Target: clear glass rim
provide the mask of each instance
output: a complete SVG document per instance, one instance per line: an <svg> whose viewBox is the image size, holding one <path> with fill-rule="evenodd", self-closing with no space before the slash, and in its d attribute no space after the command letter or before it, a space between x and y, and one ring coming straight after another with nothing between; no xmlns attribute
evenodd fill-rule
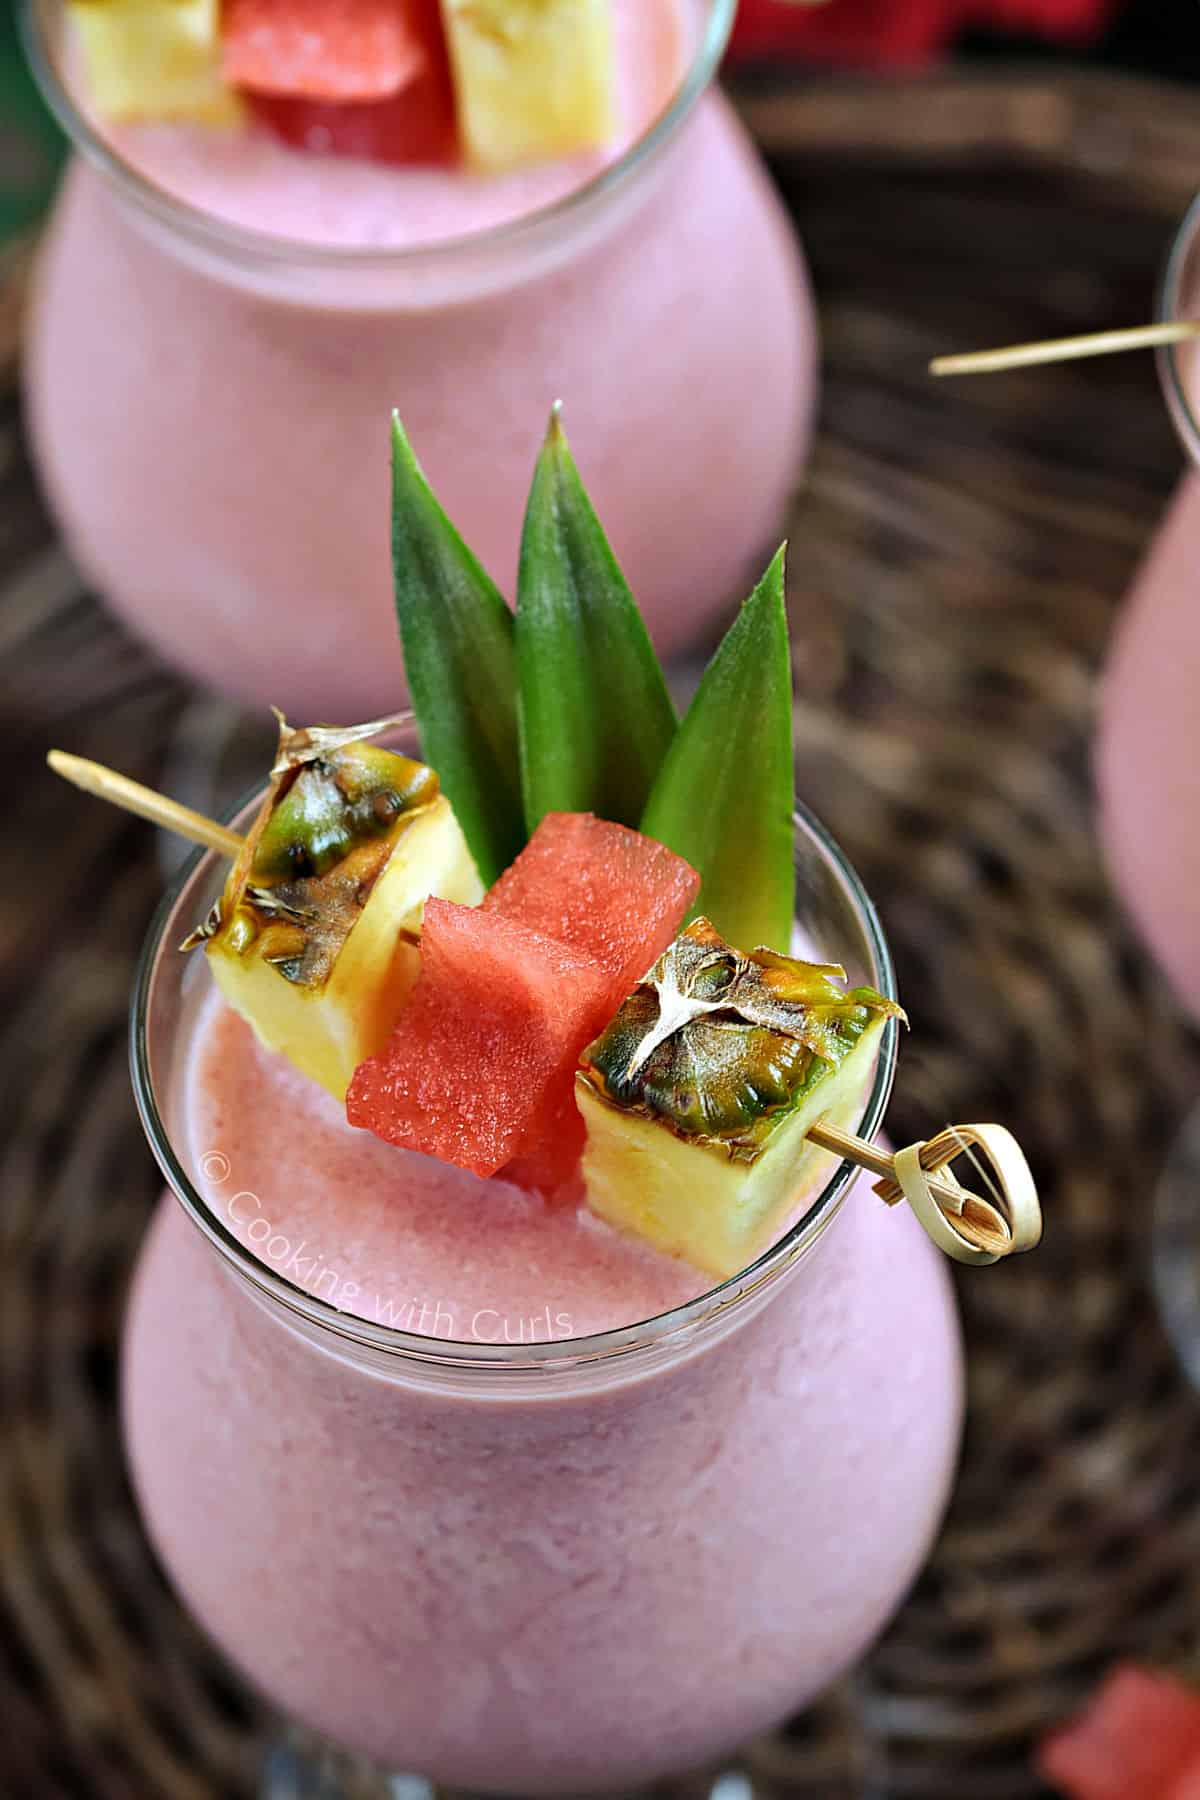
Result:
<svg viewBox="0 0 1200 1800"><path fill-rule="evenodd" d="M1173 322L1181 316L1181 299L1184 276L1193 244L1200 229L1200 193L1192 200L1172 241L1159 284L1157 316L1161 323ZM1200 465L1200 423L1189 398L1180 363L1180 345L1164 345L1157 350L1158 370L1170 413L1183 446L1193 463Z"/></svg>
<svg viewBox="0 0 1200 1800"><path fill-rule="evenodd" d="M296 1286L258 1260L226 1226L195 1187L174 1148L154 1090L147 1039L154 977L162 953L179 954L166 937L178 902L202 864L220 861L214 851L198 849L185 861L158 905L139 954L130 1011L130 1064L135 1099L142 1126L159 1167L184 1209L225 1260L259 1293L331 1338L408 1363L469 1371L492 1368L522 1371L576 1368L653 1347L683 1331L725 1319L785 1273L803 1255L829 1224L859 1170L849 1162L840 1162L801 1219L745 1269L680 1306L622 1328L544 1343L493 1344L441 1339L375 1324L340 1310ZM897 998L892 958L877 912L853 866L830 833L806 807L798 806L793 818L796 834L807 838L830 863L858 919L875 966L875 985L887 998ZM893 1083L898 1027L893 1019L887 1023L859 1130L872 1140L882 1120ZM233 825L246 806L246 801L229 812L226 822Z"/></svg>
<svg viewBox="0 0 1200 1800"><path fill-rule="evenodd" d="M562 198L511 219L472 233L399 248L324 246L262 232L225 221L159 187L118 154L75 102L59 76L44 17L48 0L23 0L18 14L27 57L43 96L71 142L111 179L121 192L159 220L212 250L230 252L267 265L301 262L320 269L404 270L441 259L454 263L482 253L519 248L524 240L568 225L576 214L619 191L669 143L713 78L731 32L737 0L708 0L708 16L694 55L669 105L616 159Z"/></svg>

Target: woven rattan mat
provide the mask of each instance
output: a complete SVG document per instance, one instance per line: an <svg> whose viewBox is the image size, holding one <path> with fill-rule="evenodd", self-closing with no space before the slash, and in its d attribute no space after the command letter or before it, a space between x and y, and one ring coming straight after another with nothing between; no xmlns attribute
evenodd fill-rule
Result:
<svg viewBox="0 0 1200 1800"><path fill-rule="evenodd" d="M822 300L827 361L822 440L791 525L800 789L849 847L883 909L913 1022L892 1119L901 1140L960 1116L1010 1119L1033 1152L1050 1226L1036 1257L959 1282L970 1353L970 1417L961 1482L932 1564L880 1647L809 1719L746 1752L756 1795L1004 1797L1034 1794L1029 1743L1123 1652L1191 1665L1200 1615L1200 1405L1175 1368L1147 1286L1147 1217L1157 1157L1200 1080L1197 1047L1118 915L1097 858L1086 761L1097 673L1114 612L1179 464L1148 358L935 388L921 370L936 351L1146 318L1159 260L1200 170L1200 108L1193 93L1087 77L1042 82L1025 75L873 89L829 84L747 96L747 111L804 230ZM126 1088L124 1018L133 955L161 881L151 832L54 784L41 768L52 741L177 787L212 757L240 786L251 739L234 713L181 689L95 608L52 539L23 456L13 378L15 266L5 289L0 443L0 737L7 823L0 840L0 1392L4 1418L0 1475L0 1795L140 1800L249 1795L267 1722L241 1694L163 1585L134 1516L118 1453L114 1356L125 1281L157 1185ZM886 1470L868 1504L886 1531Z"/></svg>

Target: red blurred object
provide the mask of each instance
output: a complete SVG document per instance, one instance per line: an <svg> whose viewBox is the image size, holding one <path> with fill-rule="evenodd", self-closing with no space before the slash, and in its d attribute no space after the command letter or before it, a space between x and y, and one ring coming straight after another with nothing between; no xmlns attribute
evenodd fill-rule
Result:
<svg viewBox="0 0 1200 1800"><path fill-rule="evenodd" d="M253 115L284 142L310 152L356 157L388 164L444 164L457 162L459 155L454 99L447 48L441 32L438 0L408 0L407 13L410 27L419 33L421 48L418 71L397 93L375 100L343 101L291 95L247 92L243 95Z"/></svg>
<svg viewBox="0 0 1200 1800"><path fill-rule="evenodd" d="M459 155L453 103L449 91L425 75L392 98L375 102L339 103L246 93L244 97L253 116L284 142L313 153L355 157L387 164L452 164Z"/></svg>
<svg viewBox="0 0 1200 1800"><path fill-rule="evenodd" d="M969 28L1045 36L1079 43L1097 35L1115 9L1116 0L825 0L820 4L802 4L795 0L741 0L729 54L743 59L784 54L816 63L869 67L914 67L929 62L962 31Z"/></svg>
<svg viewBox="0 0 1200 1800"><path fill-rule="evenodd" d="M1163 1800L1200 1800L1200 1757L1189 1766L1182 1775L1173 1781L1163 1796Z"/></svg>
<svg viewBox="0 0 1200 1800"><path fill-rule="evenodd" d="M343 0L334 8L324 0L225 0L222 17L223 71L229 84L259 92L334 101L376 101L398 92L420 72L426 61L425 31L428 24L421 4L397 5L395 0Z"/></svg>
<svg viewBox="0 0 1200 1800"><path fill-rule="evenodd" d="M1200 1800L1200 1693L1174 1676L1126 1663L1112 1670L1082 1713L1051 1734L1040 1747L1036 1764L1042 1777L1069 1800Z"/></svg>

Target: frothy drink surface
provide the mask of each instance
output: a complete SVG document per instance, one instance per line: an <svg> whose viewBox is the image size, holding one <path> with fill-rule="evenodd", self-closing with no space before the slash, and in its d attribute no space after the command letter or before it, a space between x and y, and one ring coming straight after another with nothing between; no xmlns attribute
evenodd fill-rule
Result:
<svg viewBox="0 0 1200 1800"><path fill-rule="evenodd" d="M265 1264L336 1307L382 1325L443 1337L496 1342L543 1342L632 1324L680 1305L711 1285L703 1274L610 1229L571 1201L550 1204L501 1181L486 1181L422 1155L394 1148L349 1125L334 1098L259 1046L248 1026L213 995L198 1028L182 1106L191 1156L213 1210Z"/></svg>

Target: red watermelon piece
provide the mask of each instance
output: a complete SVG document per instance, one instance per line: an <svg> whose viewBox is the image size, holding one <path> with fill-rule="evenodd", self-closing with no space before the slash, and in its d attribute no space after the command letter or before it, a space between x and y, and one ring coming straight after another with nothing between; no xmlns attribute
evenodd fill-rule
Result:
<svg viewBox="0 0 1200 1800"><path fill-rule="evenodd" d="M225 0L222 17L223 74L229 84L256 92L330 101L377 101L396 94L425 70L432 49L441 50L437 0Z"/></svg>
<svg viewBox="0 0 1200 1800"><path fill-rule="evenodd" d="M571 1086L563 1091L551 1115L539 1118L533 1140L499 1171L501 1178L531 1192L564 1199L578 1173L586 1138L586 1128L574 1096L574 1077L573 1072Z"/></svg>
<svg viewBox="0 0 1200 1800"><path fill-rule="evenodd" d="M543 818L526 847L484 898L484 910L499 912L595 958L613 976L614 1012L672 941L699 892L700 877L685 860L661 844L629 828L582 813L550 813Z"/></svg>
<svg viewBox="0 0 1200 1800"><path fill-rule="evenodd" d="M1043 1778L1071 1800L1175 1800L1173 1784L1189 1775L1200 1756L1200 1696L1188 1685L1168 1674L1128 1664L1114 1668L1082 1713L1043 1741L1038 1754L1038 1769Z"/></svg>
<svg viewBox="0 0 1200 1800"><path fill-rule="evenodd" d="M420 976L386 1049L357 1068L347 1096L347 1119L388 1141L490 1176L519 1154L542 1144L570 1102L578 1056L614 1010L611 979L593 958L494 912L431 898L425 908Z"/></svg>
<svg viewBox="0 0 1200 1800"><path fill-rule="evenodd" d="M699 888L699 877L681 857L636 832L586 815L555 814L542 821L530 843L477 909L431 899L424 914L421 975L386 1050L357 1069L347 1099L347 1117L387 1140L545 1194L562 1193L577 1169L584 1142L584 1125L574 1100L574 1075L580 1054L674 937Z"/></svg>
<svg viewBox="0 0 1200 1800"><path fill-rule="evenodd" d="M448 80L441 71L426 71L397 95L381 101L350 103L325 102L292 97L249 94L245 97L252 113L272 134L293 147L311 153L353 157L388 165L446 165L458 162L459 150L453 100Z"/></svg>

